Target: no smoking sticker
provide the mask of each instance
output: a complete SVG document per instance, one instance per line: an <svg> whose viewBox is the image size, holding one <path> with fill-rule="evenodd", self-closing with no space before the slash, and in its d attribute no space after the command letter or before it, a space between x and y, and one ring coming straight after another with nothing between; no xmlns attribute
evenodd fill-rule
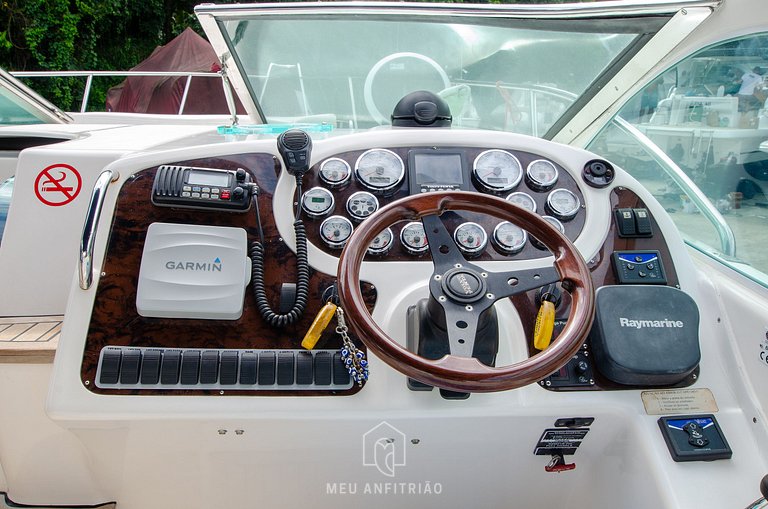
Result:
<svg viewBox="0 0 768 509"><path fill-rule="evenodd" d="M80 175L74 167L66 164L54 164L42 170L35 180L35 193L38 199L44 204L50 206L63 206L73 201L78 195L82 187L82 180Z"/></svg>

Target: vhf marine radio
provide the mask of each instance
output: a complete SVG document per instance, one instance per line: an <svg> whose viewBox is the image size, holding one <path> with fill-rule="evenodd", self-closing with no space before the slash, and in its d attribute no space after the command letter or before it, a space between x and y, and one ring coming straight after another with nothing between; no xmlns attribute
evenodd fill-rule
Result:
<svg viewBox="0 0 768 509"><path fill-rule="evenodd" d="M250 206L250 194L246 187L251 181L250 175L243 169L239 168L235 171L216 169L169 165L163 165L158 168L155 178L152 191L152 202L156 205L160 206L213 209L240 212L248 210Z"/></svg>

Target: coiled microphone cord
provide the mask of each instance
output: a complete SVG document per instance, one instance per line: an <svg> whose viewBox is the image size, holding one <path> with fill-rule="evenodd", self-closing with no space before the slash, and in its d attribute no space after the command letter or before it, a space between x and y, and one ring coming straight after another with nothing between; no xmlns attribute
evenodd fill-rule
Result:
<svg viewBox="0 0 768 509"><path fill-rule="evenodd" d="M265 258L264 236L258 202L258 190L257 186L251 186L251 195L255 195L255 207L259 238L260 239L251 243L250 252L252 263L252 277L253 293L256 300L258 311L266 322L272 327L283 327L294 324L302 317L308 301L310 272L308 262L307 239L305 226L300 216L301 212L300 203L298 204L293 225L295 234L296 246L296 268L297 272L296 297L292 307L288 312L283 314L277 313L272 309L267 298L264 280ZM297 201L300 202L302 194L302 175L296 174Z"/></svg>

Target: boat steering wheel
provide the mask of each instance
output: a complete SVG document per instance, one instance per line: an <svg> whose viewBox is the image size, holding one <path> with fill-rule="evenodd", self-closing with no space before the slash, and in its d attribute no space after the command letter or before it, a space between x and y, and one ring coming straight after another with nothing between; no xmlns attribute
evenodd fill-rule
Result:
<svg viewBox="0 0 768 509"><path fill-rule="evenodd" d="M374 213L354 231L341 255L338 270L339 295L352 329L371 351L398 371L421 382L449 390L469 392L493 392L518 388L540 380L564 366L580 348L591 327L595 306L594 291L588 268L574 245L562 234L538 215L499 198L483 194L457 191L448 191L414 195L394 202ZM379 232L399 220L422 220L431 252L434 269L429 284L430 294L444 309L447 327L450 354L438 360L430 360L413 353L388 336L374 321L365 304L360 288L359 271L368 246ZM571 307L567 322L559 336L546 350L515 364L499 367L486 366L472 356L479 316L498 300L528 291L561 280L563 289L571 295ZM465 260L439 217L443 212L461 210L487 214L513 223L532 234L551 250L555 257L553 266L533 269L501 272L487 271Z"/></svg>

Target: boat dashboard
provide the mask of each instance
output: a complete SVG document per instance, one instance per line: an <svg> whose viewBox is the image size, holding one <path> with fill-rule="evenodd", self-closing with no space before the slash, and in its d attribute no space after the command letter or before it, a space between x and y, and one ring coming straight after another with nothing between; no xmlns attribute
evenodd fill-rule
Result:
<svg viewBox="0 0 768 509"><path fill-rule="evenodd" d="M287 172L273 138L156 153L114 163L120 190L107 195L104 246L104 257L89 293L93 298L88 323L82 323L82 355L62 355L76 364L81 388L92 394L146 396L230 395L237 396L308 396L351 395L364 390L379 373L349 370L344 341L333 324L316 330L316 347L305 349L301 343L328 302L338 303L337 271L342 250L357 228L381 209L404 198L450 190L503 199L540 216L573 243L588 268L592 286L600 293L606 287L639 290L640 297L613 296L608 300L659 299L651 290L693 288L683 245L660 206L622 170L586 151L524 136L453 129L390 129L315 138L310 160L300 182ZM408 349L435 360L448 352L438 343L424 346L421 336L441 336L427 329L417 307L426 301L433 263L423 225L417 218L404 218L382 230L370 244L359 270L361 293L369 313L391 337ZM605 344L597 356L592 342L606 339L592 332L563 366L536 382L548 391L605 391L651 386L680 387L693 384L698 376L698 334L673 368L640 365L626 369ZM543 243L515 224L516 219L454 209L439 216L464 260L484 270L508 273L553 265L554 257ZM542 287L516 293L491 308L490 344L478 339L474 356L490 367L540 353L533 340L542 298ZM560 281L551 289L556 295L552 337L555 341L568 321L572 300ZM302 298L306 304L301 316L279 327L263 312L265 307L274 315L285 314ZM307 265L304 273L297 262L297 217L302 217ZM353 332L351 342L379 371L388 370ZM430 385L409 377L409 390L431 390ZM300 272L306 280L306 296L295 288ZM459 391L441 391L445 398L469 396ZM253 249L258 240L264 250L259 263ZM254 270L260 262L261 282L254 282Z"/></svg>

